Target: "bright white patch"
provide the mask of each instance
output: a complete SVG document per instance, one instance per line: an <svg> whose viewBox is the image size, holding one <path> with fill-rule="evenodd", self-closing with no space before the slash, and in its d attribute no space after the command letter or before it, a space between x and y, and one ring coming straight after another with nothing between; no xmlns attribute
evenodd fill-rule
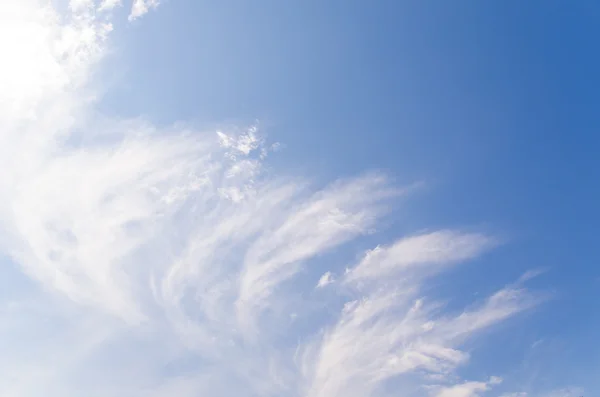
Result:
<svg viewBox="0 0 600 397"><path fill-rule="evenodd" d="M322 288L334 282L333 275L331 272L326 272L326 273L322 275L317 284L317 288Z"/></svg>
<svg viewBox="0 0 600 397"><path fill-rule="evenodd" d="M137 19L147 13L150 9L155 8L159 5L159 0L134 0L129 18L131 20Z"/></svg>
<svg viewBox="0 0 600 397"><path fill-rule="evenodd" d="M475 397L479 396L483 392L489 390L490 383L480 382L467 382L465 383L443 388L436 393L434 397Z"/></svg>

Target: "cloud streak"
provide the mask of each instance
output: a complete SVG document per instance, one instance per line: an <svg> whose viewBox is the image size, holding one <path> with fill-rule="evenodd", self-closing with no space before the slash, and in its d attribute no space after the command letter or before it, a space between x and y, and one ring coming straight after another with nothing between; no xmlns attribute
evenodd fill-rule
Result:
<svg viewBox="0 0 600 397"><path fill-rule="evenodd" d="M359 288L361 298L345 304L337 323L327 331L307 359L311 379L310 396L346 395L355 396L370 395L394 377L413 377L417 374L444 378L469 360L469 354L459 348L471 336L492 325L539 303L539 298L523 290L507 287L497 292L480 305L456 314L440 314L438 304L424 300L420 294L427 277L432 277L447 265L471 258L491 246L491 239L478 235L447 231L441 231L401 239L389 247L380 247L368 252L358 264L347 272L345 282ZM476 382L469 386L459 385L443 391L439 395L461 395L463 390L481 391L488 390L470 386L481 384Z"/></svg>

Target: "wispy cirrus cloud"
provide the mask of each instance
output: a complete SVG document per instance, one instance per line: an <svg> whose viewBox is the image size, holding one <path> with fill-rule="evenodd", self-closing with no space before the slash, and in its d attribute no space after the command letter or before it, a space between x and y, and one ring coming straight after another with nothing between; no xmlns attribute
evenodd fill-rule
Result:
<svg viewBox="0 0 600 397"><path fill-rule="evenodd" d="M455 369L469 364L470 353L463 348L471 336L541 302L542 298L517 282L459 312L450 312L422 293L430 280L455 265L478 257L496 246L495 237L446 229L402 238L369 251L342 276L318 264L317 258L373 232L396 199L412 189L394 186L383 174L368 173L317 188L310 180L262 172L269 149L256 126L237 131L205 132L183 127L159 128L141 120L112 119L96 114L93 71L100 66L109 41L114 12L120 1L72 0L65 15L38 0L10 0L0 3L0 38L7 60L0 65L0 248L10 261L3 262L2 274L30 283L22 296L1 302L0 340L7 341L0 363L0 393L4 396L194 396L205 392L214 395L362 396L384 394L391 381L417 383L419 392L436 392L442 396L475 395L491 388L496 381L456 382ZM289 321L291 306L308 304L315 285L336 296L326 303L330 316L317 322L323 306L307 308L310 315ZM133 1L130 19L141 17L159 1ZM290 289L305 272L315 277L303 292L292 295ZM27 281L14 274L12 264L20 270Z"/></svg>
<svg viewBox="0 0 600 397"><path fill-rule="evenodd" d="M435 391L435 397L475 397L480 395L484 392L488 391L493 386L501 383L502 379L498 377L492 377L486 382L466 382L447 387L442 387Z"/></svg>
<svg viewBox="0 0 600 397"><path fill-rule="evenodd" d="M520 392L505 393L500 397L526 397L530 396L551 397L580 397L584 395L584 390L580 387L565 387L567 388L562 388L545 392L536 393Z"/></svg>
<svg viewBox="0 0 600 397"><path fill-rule="evenodd" d="M469 354L459 349L462 343L470 336L519 312L535 306L541 298L526 291L509 286L497 292L479 306L455 314L441 313L438 303L423 300L421 289L428 277L432 277L447 265L476 256L491 246L490 239L482 235L461 233L456 231L441 231L401 239L388 247L380 247L366 253L364 258L346 274L345 281L361 290L360 299L346 303L335 326L327 330L307 359L312 365L305 364L311 379L310 396L341 395L370 395L387 380L397 377L413 377L417 374L443 377L469 361ZM458 390L463 390L464 386L456 386Z"/></svg>
<svg viewBox="0 0 600 397"><path fill-rule="evenodd" d="M493 238L480 234L465 234L450 230L443 230L425 234L404 238L398 241L391 246L384 249L378 247L367 253L362 262L349 273L347 280L352 281L368 282L370 280L380 280L398 273L414 275L421 274L425 275L429 269L434 270L436 266L447 265L467 260L477 256L493 246L496 242Z"/></svg>

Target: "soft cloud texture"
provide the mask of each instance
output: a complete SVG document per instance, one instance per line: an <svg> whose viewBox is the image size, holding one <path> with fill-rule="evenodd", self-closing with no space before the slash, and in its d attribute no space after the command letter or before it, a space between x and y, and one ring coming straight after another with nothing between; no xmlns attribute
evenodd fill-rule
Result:
<svg viewBox="0 0 600 397"><path fill-rule="evenodd" d="M317 288L322 288L334 282L334 278L333 274L329 271L322 275L317 284Z"/></svg>
<svg viewBox="0 0 600 397"><path fill-rule="evenodd" d="M527 397L531 396L548 397L580 397L584 395L584 390L579 387L568 387L565 388L554 390L548 392L536 393L535 394L524 392L520 392L506 393L501 395L501 397Z"/></svg>
<svg viewBox="0 0 600 397"><path fill-rule="evenodd" d="M480 395L484 392L490 390L490 385L499 383L495 377L488 382L467 382L460 384L455 385L448 387L442 388L434 394L437 397L475 397Z"/></svg>
<svg viewBox="0 0 600 397"><path fill-rule="evenodd" d="M129 18L131 20L137 19L147 13L150 9L155 8L159 5L159 0L134 0Z"/></svg>
<svg viewBox="0 0 600 397"><path fill-rule="evenodd" d="M117 7L122 5L122 1L120 0L102 0L98 8L99 11L106 11L111 10Z"/></svg>
<svg viewBox="0 0 600 397"><path fill-rule="evenodd" d="M92 77L104 56L114 11L121 1L71 0L67 15L61 15L41 0L8 0L0 3L0 38L6 61L0 65L0 246L7 259L2 262L3 275L24 284L19 292L0 301L0 337L5 348L0 363L0 393L4 396L115 396L280 395L316 397L384 395L393 383L417 385L415 393L433 392L440 397L476 396L492 388L499 380L457 382L454 370L469 363L470 353L463 348L471 336L541 302L542 298L517 282L462 310L451 312L422 295L427 281L456 265L484 254L498 244L492 236L455 230L439 230L409 236L368 251L342 275L336 276L315 260L375 230L393 201L412 190L394 187L383 174L365 174L316 188L311 181L263 173L263 163L268 151L257 127L210 133L179 127L160 129L142 120L109 119L96 113ZM314 305L315 284L335 296L325 305L332 315L320 322L324 305ZM134 20L158 5L158 1L134 0L129 18ZM302 277L315 275L305 287Z"/></svg>

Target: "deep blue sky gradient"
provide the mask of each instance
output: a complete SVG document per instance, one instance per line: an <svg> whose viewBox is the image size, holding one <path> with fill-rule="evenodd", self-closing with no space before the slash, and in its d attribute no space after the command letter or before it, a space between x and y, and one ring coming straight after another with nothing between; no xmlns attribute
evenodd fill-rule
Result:
<svg viewBox="0 0 600 397"><path fill-rule="evenodd" d="M549 271L530 285L554 292L554 302L494 335L497 342L472 353L474 358L489 361L484 367L512 372L525 388L551 387L575 383L600 392L596 373L600 366L600 247L597 229L600 222L600 95L600 3L596 1L518 0L496 1L361 1L355 0L255 1L231 0L215 1L172 0L161 5L160 13L151 14L141 22L118 29L112 39L119 52L104 72L128 78L119 81L102 101L106 111L128 116L144 114L159 125L182 120L200 125L249 124L258 119L271 140L283 143L286 148L270 159L271 164L327 180L372 169L383 170L402 183L425 181L426 187L389 219L390 241L397 233L435 227L473 227L501 235L508 243L491 255L448 276L450 287L441 285L436 294L469 301L474 293L485 294L516 279L524 270L541 267ZM487 374L483 372L468 374L476 378ZM522 366L514 368L515 356Z"/></svg>

